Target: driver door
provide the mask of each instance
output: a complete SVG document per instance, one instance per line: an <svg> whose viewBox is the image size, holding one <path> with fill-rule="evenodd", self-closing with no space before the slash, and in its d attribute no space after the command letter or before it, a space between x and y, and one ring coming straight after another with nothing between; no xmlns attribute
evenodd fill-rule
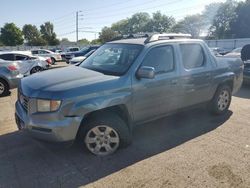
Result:
<svg viewBox="0 0 250 188"><path fill-rule="evenodd" d="M177 108L178 100L178 83L177 76L178 78L177 66L174 55L174 47L171 45L160 45L152 48L146 55L141 65L142 66L147 66L155 68L155 78L151 79L138 79L135 77L132 84L133 92L133 113L135 122L138 123L159 117Z"/></svg>

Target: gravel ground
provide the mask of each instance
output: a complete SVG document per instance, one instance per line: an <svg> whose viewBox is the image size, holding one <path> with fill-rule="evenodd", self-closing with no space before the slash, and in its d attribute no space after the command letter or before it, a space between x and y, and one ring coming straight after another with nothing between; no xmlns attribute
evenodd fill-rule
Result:
<svg viewBox="0 0 250 188"><path fill-rule="evenodd" d="M16 90L13 90L9 97L0 98L0 188L17 187L27 188L44 187L79 187L83 186L94 187L168 187L250 187L250 87L243 87L237 95L233 97L232 104L229 112L223 116L212 116L202 109L198 109L180 113L169 117L146 124L137 127L134 132L134 140L132 145L127 148L120 150L112 156L104 157L96 157L83 150L78 146L73 146L68 148L55 146L54 144L44 143L33 139L24 133L17 130L14 120L14 104L16 100Z"/></svg>

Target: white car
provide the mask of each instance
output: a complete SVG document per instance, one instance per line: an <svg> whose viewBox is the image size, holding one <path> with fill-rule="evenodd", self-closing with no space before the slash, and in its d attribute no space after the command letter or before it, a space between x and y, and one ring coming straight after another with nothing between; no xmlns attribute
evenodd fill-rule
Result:
<svg viewBox="0 0 250 188"><path fill-rule="evenodd" d="M39 49L35 50L31 50L32 55L37 56L48 58L51 58L52 64L55 64L55 62L60 61L62 61L62 58L60 53L55 53L51 51L43 49Z"/></svg>
<svg viewBox="0 0 250 188"><path fill-rule="evenodd" d="M75 57L69 60L69 64L71 64L76 65L74 64L81 63L83 61L97 50L96 49L92 50L86 54L87 55Z"/></svg>
<svg viewBox="0 0 250 188"><path fill-rule="evenodd" d="M0 55L1 63L7 62L6 63L10 62L14 62L17 66L18 71L23 75L27 76L31 74L33 74L37 72L40 72L48 68L51 61L49 58L38 57L32 56L30 52L24 51L12 51L8 52L1 52Z"/></svg>
<svg viewBox="0 0 250 188"><path fill-rule="evenodd" d="M233 50L225 55L223 56L228 57L233 57L240 58L241 57L241 53L242 47L238 48L237 48Z"/></svg>

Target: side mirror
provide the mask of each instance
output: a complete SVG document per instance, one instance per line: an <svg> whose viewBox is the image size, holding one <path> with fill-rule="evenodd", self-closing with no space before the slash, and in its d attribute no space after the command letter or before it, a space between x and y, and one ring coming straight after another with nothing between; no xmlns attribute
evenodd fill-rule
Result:
<svg viewBox="0 0 250 188"><path fill-rule="evenodd" d="M136 75L137 77L137 78L141 79L139 78L153 79L155 76L155 68L147 66L143 66L138 69L140 70L138 70Z"/></svg>

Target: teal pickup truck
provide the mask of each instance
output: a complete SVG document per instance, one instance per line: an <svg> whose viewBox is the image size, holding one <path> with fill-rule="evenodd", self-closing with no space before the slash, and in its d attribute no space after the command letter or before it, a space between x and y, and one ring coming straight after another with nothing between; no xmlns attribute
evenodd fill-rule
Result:
<svg viewBox="0 0 250 188"><path fill-rule="evenodd" d="M204 103L213 114L224 114L229 108L232 94L240 89L243 78L243 62L236 58L216 58L210 51L206 44L201 40L190 39L190 35L182 34L155 34L148 37L113 41L105 44L99 48L80 65L47 71L22 79L18 92L18 100L16 104L16 121L19 129L27 131L36 138L48 141L63 142L74 141L77 137L89 151L97 155L107 155L113 153L120 147L127 145L131 142L131 133L135 125L154 120L184 109Z"/></svg>

